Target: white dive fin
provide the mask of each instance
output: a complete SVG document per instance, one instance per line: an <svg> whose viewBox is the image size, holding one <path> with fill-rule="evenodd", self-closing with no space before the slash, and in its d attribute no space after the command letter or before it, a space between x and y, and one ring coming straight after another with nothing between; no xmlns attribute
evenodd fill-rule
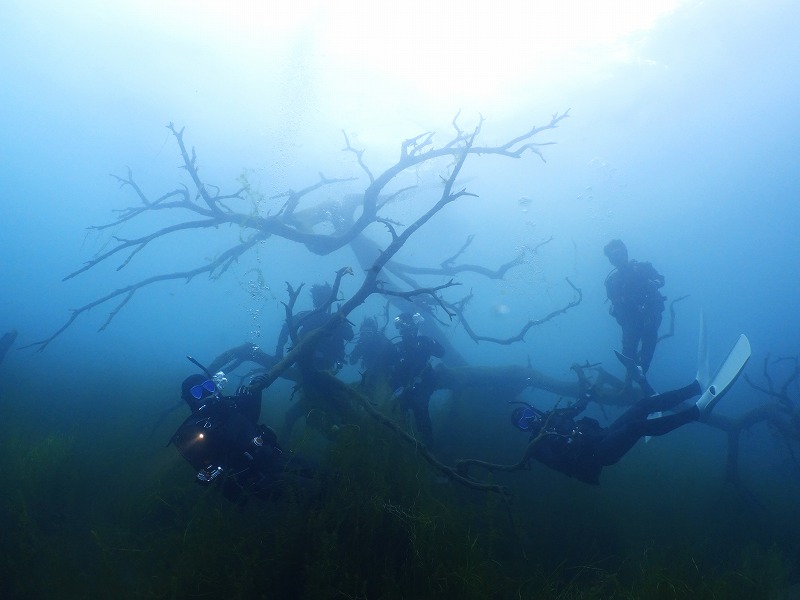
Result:
<svg viewBox="0 0 800 600"><path fill-rule="evenodd" d="M731 387L743 369L751 354L751 348L748 338L742 333L704 392L696 403L701 413L701 419L708 416L716 404Z"/></svg>
<svg viewBox="0 0 800 600"><path fill-rule="evenodd" d="M701 310L700 319L700 326L698 342L697 374L696 379L700 385L700 390L706 390L710 384L710 373L706 329L703 312Z"/></svg>

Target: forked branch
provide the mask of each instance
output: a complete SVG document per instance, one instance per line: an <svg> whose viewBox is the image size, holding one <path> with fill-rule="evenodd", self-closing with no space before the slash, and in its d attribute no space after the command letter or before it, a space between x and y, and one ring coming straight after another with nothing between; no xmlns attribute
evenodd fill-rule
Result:
<svg viewBox="0 0 800 600"><path fill-rule="evenodd" d="M388 200L411 188L399 185L398 175L416 166L449 157L454 163L448 167L451 174L445 181L445 190L436 206L400 234L393 231L394 238L374 266L378 272L414 232L447 204L465 196L473 195L465 190L453 191L455 174L459 173L467 156L488 155L518 158L529 152L541 156L540 147L552 142L535 142L535 135L557 128L568 112L552 115L549 122L495 146L476 146L475 141L484 120L468 135L454 123L455 137L438 147L434 142L434 136L430 131L408 139L402 143L398 161L376 176L367 166L361 150L354 148L345 134L346 150L354 154L370 183L358 196L360 201L346 204L360 213L357 218L341 219L344 226L332 233L328 230L317 231L314 225L330 222L330 212L322 209L308 211L299 220L297 208L300 199L321 189L353 181L352 177L331 178L319 173L319 181L298 191L287 192L285 205L275 214L263 216L248 198L249 186L242 187L231 193L222 193L218 187L201 178L196 151L186 147L183 128L179 129L171 122L168 127L176 143L191 185L178 187L152 200L135 181L131 172L125 177L116 177L121 186L132 190L139 204L122 210L119 217L106 225L91 226L96 230L138 222L137 218L148 212L167 210L178 216L172 224L132 237L115 236L113 248L96 256L64 278L71 279L120 255L125 255L118 267L120 271L145 250L164 242L180 232L217 229L224 224L242 228L239 243L230 247L211 262L185 271L157 274L119 288L72 311L66 323L49 337L29 345L42 351L82 315L95 307L119 298L124 298L111 312L102 329L110 323L136 292L160 282L179 279L190 280L204 272L212 279L221 275L244 254L259 242L275 236L303 246L312 253L319 255L330 254L352 243L374 222L391 223L378 214ZM457 268L449 265L445 268L489 274L478 265L466 265ZM502 267L502 271L519 263L520 257ZM367 276L374 289L374 276Z"/></svg>

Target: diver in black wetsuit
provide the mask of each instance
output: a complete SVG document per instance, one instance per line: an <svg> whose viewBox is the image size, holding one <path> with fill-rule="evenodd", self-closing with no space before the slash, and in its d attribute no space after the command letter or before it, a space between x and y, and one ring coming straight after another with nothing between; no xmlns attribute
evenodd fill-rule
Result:
<svg viewBox="0 0 800 600"><path fill-rule="evenodd" d="M358 338L349 356L349 362L352 366L358 363L367 371L387 368L387 362L394 352L394 346L379 328L377 321L374 317L365 317L360 326Z"/></svg>
<svg viewBox="0 0 800 600"><path fill-rule="evenodd" d="M345 357L345 344L354 338L354 332L350 323L344 320L319 340L310 359L310 366L318 370L330 370L336 372L343 366ZM299 340L309 332L319 328L327 322L331 315L330 304L323 310L326 303L331 301L332 288L329 283L311 285L310 292L314 309L300 312L294 316L294 322L299 324L297 334ZM276 348L276 357L281 358L284 354L285 347L289 339L289 327L286 323L280 332Z"/></svg>
<svg viewBox="0 0 800 600"><path fill-rule="evenodd" d="M433 443L433 433L429 410L429 400L436 387L437 375L430 362L431 357L441 358L445 351L439 342L427 336L418 335L419 326L424 320L419 313L401 313L395 320L395 325L401 335L401 339L394 344L395 352L391 362L390 384L395 391L394 395L403 411L411 410L423 441L429 448Z"/></svg>
<svg viewBox="0 0 800 600"><path fill-rule="evenodd" d="M646 375L654 355L658 338L658 330L661 324L665 298L659 291L665 281L663 276L648 262L629 260L627 248L621 240L614 239L604 247L604 253L615 268L607 277L605 281L607 296L611 303L610 313L622 328L622 354L635 362L641 370L641 374Z"/></svg>
<svg viewBox="0 0 800 600"><path fill-rule="evenodd" d="M357 340L349 356L349 364L354 365L359 364L363 370L361 386L370 393L385 384L392 368L392 364L395 353L394 345L379 327L376 319L372 317L365 317L361 323Z"/></svg>
<svg viewBox="0 0 800 600"><path fill-rule="evenodd" d="M528 456L564 474L590 484L599 484L599 476L604 467L617 463L635 444L642 437L663 435L681 426L701 418L710 410L716 397L709 398L705 395L694 405L684 410L656 418L648 419L649 414L673 409L684 401L701 394L701 384L695 381L685 387L641 399L607 427L601 427L598 421L588 417L576 418L593 398L591 390L582 396L576 404L566 408L543 412L530 406L518 407L512 414L512 422L518 429L531 433L531 439L536 441L529 446Z"/></svg>
<svg viewBox="0 0 800 600"><path fill-rule="evenodd" d="M287 483L308 489L314 488L316 484L310 478L310 471L295 458L290 461L290 456L282 450L273 429L258 423L261 410L261 395L265 378L255 377L249 386L241 386L233 396L223 396L220 386L226 381L222 372L212 377L196 374L184 379L181 388L181 395L193 412L177 430L171 440L181 454L197 471L196 482L203 484L221 483L223 496L232 501L245 500L249 494L264 499L275 499L284 493Z"/></svg>
<svg viewBox="0 0 800 600"><path fill-rule="evenodd" d="M342 368L345 358L345 344L354 338L353 326L346 320L342 320L318 339L311 352L299 358L297 363L302 373L303 383L307 391L313 390L310 395L300 394L299 401L293 402L285 414L281 434L284 439L290 438L295 423L300 419L308 416L312 409L317 408L309 399L309 395L332 402L326 406L318 407L337 414L338 419L348 418L348 407L341 403L336 403L337 396L315 386L314 382L319 380L314 371L330 371L335 374ZM293 323L297 325L297 341L326 324L331 318L331 307L333 291L329 283L311 285L310 291L314 309L298 312L293 319ZM279 335L276 350L276 358L281 359L290 336L289 324L285 323Z"/></svg>

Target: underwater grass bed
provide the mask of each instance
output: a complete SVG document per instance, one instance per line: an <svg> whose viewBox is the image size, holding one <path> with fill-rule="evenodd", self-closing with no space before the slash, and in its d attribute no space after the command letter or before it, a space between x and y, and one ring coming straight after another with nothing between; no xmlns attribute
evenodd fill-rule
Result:
<svg viewBox="0 0 800 600"><path fill-rule="evenodd" d="M607 502L597 505L595 488L575 488L570 481L538 472L535 487L526 472L511 482L510 512L500 496L465 489L443 480L411 449L372 421L346 428L332 441L309 440L309 447L323 447L324 495L311 505L295 502L230 504L213 490L195 486L191 469L157 436L148 440L124 414L125 406L103 415L104 428L85 427L84 417L41 420L28 403L8 412L9 433L0 441L0 459L5 466L6 490L0 498L2 557L1 573L9 598L257 598L261 597L322 598L774 598L797 578L798 550L793 535L770 536L770 531L786 530L786 522L774 523L767 511L755 516L747 505L732 501L718 506L715 520L703 522L704 511L692 510L678 529L679 511L665 516L669 526L645 531L636 518L626 530L615 515L614 483L602 490ZM650 497L667 492L656 482L650 482ZM618 512L630 511L630 503L618 502Z"/></svg>

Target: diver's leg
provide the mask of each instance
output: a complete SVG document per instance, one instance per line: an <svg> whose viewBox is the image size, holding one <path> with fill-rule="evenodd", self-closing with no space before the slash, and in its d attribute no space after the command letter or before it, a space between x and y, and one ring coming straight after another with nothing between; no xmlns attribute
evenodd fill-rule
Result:
<svg viewBox="0 0 800 600"><path fill-rule="evenodd" d="M641 425L644 420L639 420L621 424L616 423L607 430L605 435L596 446L594 457L597 462L601 465L606 466L614 464L620 460L636 443L643 436Z"/></svg>
<svg viewBox="0 0 800 600"><path fill-rule="evenodd" d="M702 391L697 381L693 381L692 383L684 387L669 391L653 396L643 398L634 405L634 408L638 408L646 414L665 411L672 409L679 405L680 403L700 394Z"/></svg>
<svg viewBox="0 0 800 600"><path fill-rule="evenodd" d="M694 405L689 408L672 414L666 415L656 418L645 420L643 423L643 435L648 436L660 436L670 432L677 428L699 419L700 415L699 409Z"/></svg>
<svg viewBox="0 0 800 600"><path fill-rule="evenodd" d="M633 447L640 438L647 436L660 436L688 423L698 420L700 413L695 405L689 409L672 414L652 419L644 419L618 424L619 420L610 427L604 437L598 444L594 455L598 462L605 466L615 464Z"/></svg>
<svg viewBox="0 0 800 600"><path fill-rule="evenodd" d="M650 413L661 412L674 408L683 401L700 394L700 386L695 380L687 386L652 396L646 396L637 402L617 418L608 428L612 432L616 429L620 429L631 423L635 423L639 421L644 421Z"/></svg>
<svg viewBox="0 0 800 600"><path fill-rule="evenodd" d="M621 320L619 322L622 328L622 354L626 357L634 360L638 364L639 360L638 353L639 333L638 328L635 322L629 319Z"/></svg>
<svg viewBox="0 0 800 600"><path fill-rule="evenodd" d="M658 338L658 330L660 326L662 318L660 313L648 319L641 329L641 348L639 357L640 359L639 363L645 375L649 368L653 358Z"/></svg>
<svg viewBox="0 0 800 600"><path fill-rule="evenodd" d="M675 414L648 420L647 416L652 413L669 410L700 393L699 384L695 381L687 386L650 397L642 398L609 426L605 436L598 446L598 459L606 465L613 464L617 461L643 436L658 436L686 423L698 418L691 409ZM655 425L650 424L662 420L667 420ZM676 419L674 425L672 419L679 415L683 415Z"/></svg>

